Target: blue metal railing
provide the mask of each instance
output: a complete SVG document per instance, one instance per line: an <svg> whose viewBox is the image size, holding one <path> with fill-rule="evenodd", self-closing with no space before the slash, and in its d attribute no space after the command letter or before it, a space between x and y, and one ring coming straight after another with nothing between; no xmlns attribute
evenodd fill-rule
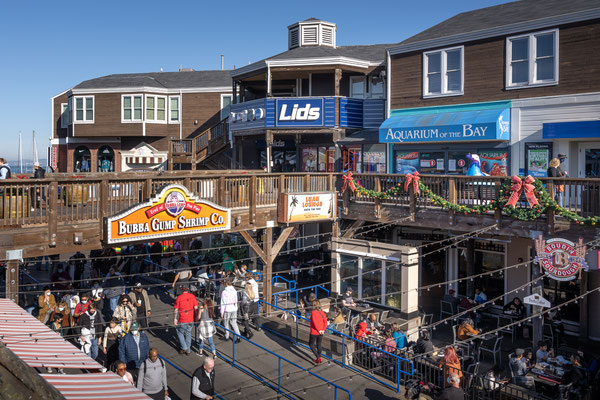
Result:
<svg viewBox="0 0 600 400"><path fill-rule="evenodd" d="M338 396L338 391L342 391L348 393L348 400L351 400L352 396L350 391L319 375L302 366L297 364L250 340L241 335L239 335L219 324L215 323L215 326L220 328L232 335L232 354L230 358L219 351L218 356L225 361L231 363L231 365L243 371L273 389L277 391L277 393L291 399L298 399L292 392L287 392L281 388L282 372L282 361L286 362L290 365L299 369L320 380L334 388L334 400L337 400ZM236 363L236 338L239 338L278 358L278 371L277 384L276 386L262 377L256 374L251 370L245 368ZM197 328L196 330L196 343L198 346Z"/></svg>
<svg viewBox="0 0 600 400"><path fill-rule="evenodd" d="M386 386L395 390L399 393L400 389L401 375L410 376L414 376L414 365L412 361L386 351L372 344L370 344L345 334L334 329L329 328L326 330L342 338L342 356L340 361L324 354L322 356L340 365L344 368L348 368L358 373ZM367 371L355 368L346 361L347 352L346 351L346 342L352 342L362 348L367 349L371 352L376 352L386 356L395 361L396 375L395 377L396 385L392 385L389 383L381 380L372 375ZM263 326L263 329L292 342L299 346L310 350L310 347L299 341L299 322L301 319L311 324L309 319L292 313L288 310L266 302L262 300L258 300L266 306L272 307L278 310L294 315L296 329L295 338L287 336ZM405 371L402 367L403 365L407 366Z"/></svg>
<svg viewBox="0 0 600 400"><path fill-rule="evenodd" d="M295 289L296 287L297 282L294 280L289 280L280 275L277 275L272 278L272 286L275 286L275 283L282 281L287 284L289 289Z"/></svg>
<svg viewBox="0 0 600 400"><path fill-rule="evenodd" d="M187 372L167 359L163 357L159 354L158 357L170 365L178 371L182 373L189 378L192 379L192 375ZM225 398L224 398L215 392L214 395L215 396L219 399L221 400L225 400Z"/></svg>
<svg viewBox="0 0 600 400"><path fill-rule="evenodd" d="M322 285L314 285L312 286L299 288L295 288L288 290L272 294L272 296L275 296L275 305L278 306L278 300L280 295L287 295L289 300L295 293L295 304L298 308L299 298L299 294L301 291L310 290L314 289L315 295L318 299L318 290L320 289L327 293L327 297L329 297L330 291Z"/></svg>

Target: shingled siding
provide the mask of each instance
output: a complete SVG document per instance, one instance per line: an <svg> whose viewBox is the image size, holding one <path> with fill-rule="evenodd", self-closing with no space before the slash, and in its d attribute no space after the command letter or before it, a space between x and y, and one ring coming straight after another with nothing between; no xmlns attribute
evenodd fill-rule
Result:
<svg viewBox="0 0 600 400"><path fill-rule="evenodd" d="M61 128L61 103L68 103L68 95L65 93L53 99L53 111L52 120L54 131L54 138L63 138L67 136L67 128Z"/></svg>
<svg viewBox="0 0 600 400"><path fill-rule="evenodd" d="M95 100L94 113L94 124L75 124L75 137L85 138L114 137L143 137L142 123L121 123L121 99L122 93L93 94ZM200 130L203 130L217 123L220 117L219 113L221 104L221 93L183 93L181 104L181 113L183 124L181 132L184 138L189 136ZM170 137L179 138L180 132L179 123L158 123L146 122L145 135L153 137ZM85 96L83 93L76 96ZM165 95L158 92L157 95ZM150 95L155 93L144 93ZM60 120L57 125L60 126Z"/></svg>
<svg viewBox="0 0 600 400"><path fill-rule="evenodd" d="M471 103L486 101L514 99L594 92L600 91L600 22L567 26L559 28L559 84L552 86L505 90L506 38L501 38L464 45L464 94L459 96L423 99L423 52L404 54L392 56L391 63L391 108L395 109L430 106Z"/></svg>

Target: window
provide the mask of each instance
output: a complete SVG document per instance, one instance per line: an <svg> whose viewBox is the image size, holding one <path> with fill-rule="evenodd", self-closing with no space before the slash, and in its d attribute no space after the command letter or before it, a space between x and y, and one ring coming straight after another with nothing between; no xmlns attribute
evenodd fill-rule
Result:
<svg viewBox="0 0 600 400"><path fill-rule="evenodd" d="M67 103L61 103L61 128L67 128L70 123L71 123L69 104Z"/></svg>
<svg viewBox="0 0 600 400"><path fill-rule="evenodd" d="M424 53L424 60L423 87L424 97L432 97L450 95L463 95L463 74L464 70L463 66L464 62L463 57L463 46L459 47Z"/></svg>
<svg viewBox="0 0 600 400"><path fill-rule="evenodd" d="M162 96L146 96L146 121L153 122L166 122L166 97Z"/></svg>
<svg viewBox="0 0 600 400"><path fill-rule="evenodd" d="M365 81L364 77L350 77L350 97L357 98L363 98L365 95Z"/></svg>
<svg viewBox="0 0 600 400"><path fill-rule="evenodd" d="M79 146L74 150L73 154L74 172L91 172L91 154L89 148L83 146Z"/></svg>
<svg viewBox="0 0 600 400"><path fill-rule="evenodd" d="M370 80L370 86L369 90L371 99L372 98L384 98L384 80L377 76L371 76L369 82Z"/></svg>
<svg viewBox="0 0 600 400"><path fill-rule="evenodd" d="M94 123L94 96L87 96L85 97L75 97L75 104L76 116L75 121L82 123Z"/></svg>
<svg viewBox="0 0 600 400"><path fill-rule="evenodd" d="M122 96L122 122L142 122L142 95L128 95L126 96Z"/></svg>
<svg viewBox="0 0 600 400"><path fill-rule="evenodd" d="M526 35L511 37L507 38L507 62L506 87L509 89L531 86L550 85L558 83L558 30L553 30Z"/></svg>
<svg viewBox="0 0 600 400"><path fill-rule="evenodd" d="M230 112L230 108L232 101L232 95L226 94L222 94L221 97L221 120L222 120L229 117Z"/></svg>
<svg viewBox="0 0 600 400"><path fill-rule="evenodd" d="M114 172L114 152L112 148L108 146L103 146L98 150L97 157L97 172Z"/></svg>
<svg viewBox="0 0 600 400"><path fill-rule="evenodd" d="M178 96L170 96L169 99L169 122L179 122L180 120L180 97Z"/></svg>

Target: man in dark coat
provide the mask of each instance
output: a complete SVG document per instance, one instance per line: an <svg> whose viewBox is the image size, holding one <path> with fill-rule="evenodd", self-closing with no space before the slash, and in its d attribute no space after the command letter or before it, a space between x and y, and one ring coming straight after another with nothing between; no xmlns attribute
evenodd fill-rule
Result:
<svg viewBox="0 0 600 400"><path fill-rule="evenodd" d="M87 328L90 332L92 336L90 352L90 356L92 359L96 359L98 355L98 347L101 342L103 335L104 320L101 313L96 310L96 306L93 303L88 306L87 310L79 318L78 325L79 323L80 328Z"/></svg>
<svg viewBox="0 0 600 400"><path fill-rule="evenodd" d="M119 344L119 360L126 363L128 371L137 371L142 363L148 358L149 350L150 350L148 336L144 333L139 331L139 325L137 322L133 322L130 328L130 332L122 338Z"/></svg>
<svg viewBox="0 0 600 400"><path fill-rule="evenodd" d="M214 365L214 360L210 357L206 357L202 366L196 369L192 378L191 395L190 399L193 400L207 399L212 400L214 395L214 380L215 376Z"/></svg>

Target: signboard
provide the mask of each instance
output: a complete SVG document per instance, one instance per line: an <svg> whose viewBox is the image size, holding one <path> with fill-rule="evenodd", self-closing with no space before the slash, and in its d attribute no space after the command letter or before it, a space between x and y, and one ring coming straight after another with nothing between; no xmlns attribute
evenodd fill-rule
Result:
<svg viewBox="0 0 600 400"><path fill-rule="evenodd" d="M546 242L541 235L535 241L537 255L536 260L544 270L546 275L553 279L561 281L569 281L575 279L582 268L586 270L588 269L585 259L586 251L586 247L583 243L583 239L580 239L577 245L570 241L565 239L559 238L550 239Z"/></svg>
<svg viewBox="0 0 600 400"><path fill-rule="evenodd" d="M551 307L551 303L549 301L542 297L538 294L533 294L523 298L523 303L526 304L537 306L545 307L547 308Z"/></svg>
<svg viewBox="0 0 600 400"><path fill-rule="evenodd" d="M525 175L530 175L534 177L547 177L548 164L552 157L552 143L545 143L541 144L533 143L525 143Z"/></svg>
<svg viewBox="0 0 600 400"><path fill-rule="evenodd" d="M275 109L276 113L276 126L280 127L311 126L324 126L324 102L323 98L296 98L294 99L276 99Z"/></svg>
<svg viewBox="0 0 600 400"><path fill-rule="evenodd" d="M158 195L152 198L147 202L139 204L115 216L106 218L106 243L110 244L115 243L156 239L182 235L190 235L216 231L230 230L231 218L230 210L219 206L211 202L200 199L190 194L184 186L173 184L162 189Z"/></svg>
<svg viewBox="0 0 600 400"><path fill-rule="evenodd" d="M508 152L505 150L480 150L478 155L479 155L481 163L481 171L491 176L507 176L508 160Z"/></svg>
<svg viewBox="0 0 600 400"><path fill-rule="evenodd" d="M278 208L278 221L282 223L301 222L309 221L328 220L336 218L336 192L316 192L314 193L282 193L279 195Z"/></svg>

